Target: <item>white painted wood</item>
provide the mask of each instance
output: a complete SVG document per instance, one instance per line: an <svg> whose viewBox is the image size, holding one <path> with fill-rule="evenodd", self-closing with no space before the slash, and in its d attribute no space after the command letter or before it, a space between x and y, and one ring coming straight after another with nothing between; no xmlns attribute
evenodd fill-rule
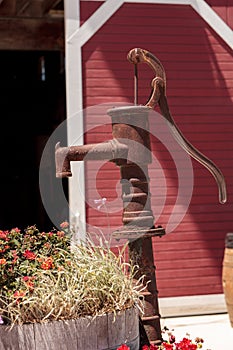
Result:
<svg viewBox="0 0 233 350"><path fill-rule="evenodd" d="M124 0L107 0L106 2L101 5L89 19L85 21L83 25L71 34L67 39L69 43L73 43L78 42L79 45L82 46L98 31L101 27L121 6L124 2Z"/></svg>
<svg viewBox="0 0 233 350"><path fill-rule="evenodd" d="M66 94L67 116L67 131L68 145L82 145L84 140L83 139L84 130L83 119L83 102L82 79L82 56L81 47L78 42L69 41L67 38L80 27L80 15L79 0L76 1L64 0L65 28L65 46L66 82ZM77 238L84 239L86 229L85 224L86 220L85 205L85 185L84 166L83 162L76 162L71 165L73 177L69 179L69 220L76 233Z"/></svg>
<svg viewBox="0 0 233 350"><path fill-rule="evenodd" d="M224 294L212 294L208 295L188 296L177 297L158 298L159 305L159 309L161 317L176 317L198 315L213 314L222 313L226 313L227 311Z"/></svg>
<svg viewBox="0 0 233 350"><path fill-rule="evenodd" d="M219 36L231 47L229 48L233 48L233 32L231 29L217 14L204 0L192 0L191 5L196 12L202 17Z"/></svg>

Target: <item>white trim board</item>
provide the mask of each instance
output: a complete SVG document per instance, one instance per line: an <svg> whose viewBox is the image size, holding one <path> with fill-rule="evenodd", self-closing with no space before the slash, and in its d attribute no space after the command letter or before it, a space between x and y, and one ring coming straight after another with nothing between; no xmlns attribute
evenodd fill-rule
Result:
<svg viewBox="0 0 233 350"><path fill-rule="evenodd" d="M68 146L77 145L77 141L81 146L84 141L83 133L84 127L83 116L82 112L83 108L82 69L82 56L81 47L78 45L74 45L67 40L68 37L80 27L80 5L79 0L74 1L68 0L64 0L65 28L65 53L66 75L66 86L67 126L67 136ZM83 238L86 233L86 226L85 228L86 217L85 200L83 200L82 196L85 192L85 177L84 162L76 162L72 164L72 177L68 179L69 193L69 220L72 228L78 236L77 238Z"/></svg>
<svg viewBox="0 0 233 350"><path fill-rule="evenodd" d="M158 298L159 307L159 311L162 318L171 317L177 317L197 315L204 315L211 314L226 313L227 311L224 294L210 294L208 295L188 296L176 297Z"/></svg>

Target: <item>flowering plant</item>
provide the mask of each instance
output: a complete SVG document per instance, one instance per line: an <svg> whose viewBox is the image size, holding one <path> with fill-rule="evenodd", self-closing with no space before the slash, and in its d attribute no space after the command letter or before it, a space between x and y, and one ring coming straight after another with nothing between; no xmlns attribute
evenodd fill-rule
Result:
<svg viewBox="0 0 233 350"><path fill-rule="evenodd" d="M176 338L173 333L169 331L170 330L166 327L162 330L162 333L166 335L165 336L166 340L163 340L161 345L152 345L154 344L147 345L143 345L141 349L142 350L195 350L202 349L204 341L202 338L196 337L194 341L190 339L190 338L189 334L186 334L186 335L183 339L178 342L177 343ZM117 350L130 350L130 348L126 344L122 344Z"/></svg>
<svg viewBox="0 0 233 350"><path fill-rule="evenodd" d="M123 254L125 247L116 256L108 246L96 245L90 240L71 245L71 235L68 222L63 222L60 230L55 229L47 233L41 232L33 225L22 232L17 228L7 231L0 231L0 324L18 324L40 322L51 320L73 319L87 315L94 316L102 313L113 312L127 308L140 302L140 282L135 285L134 272L123 259Z"/></svg>
<svg viewBox="0 0 233 350"><path fill-rule="evenodd" d="M27 291L28 287L32 289L37 281L35 274L35 271L41 270L48 270L53 269L64 263L63 258L61 261L61 254L59 248L69 252L69 237L65 235L64 231L60 231L54 230L47 233L39 231L35 226L28 227L23 233L17 227L9 231L0 231L0 289L2 290L2 294L9 295L14 291L15 296L23 294ZM68 223L60 224L63 228L67 227Z"/></svg>

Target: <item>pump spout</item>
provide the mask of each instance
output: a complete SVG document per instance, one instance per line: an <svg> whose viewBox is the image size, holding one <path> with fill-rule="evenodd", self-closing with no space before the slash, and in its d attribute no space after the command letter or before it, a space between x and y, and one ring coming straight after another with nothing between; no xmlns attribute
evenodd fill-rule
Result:
<svg viewBox="0 0 233 350"><path fill-rule="evenodd" d="M55 147L56 178L72 177L70 161L97 160L109 160L114 162L120 165L127 161L128 151L128 146L115 139L109 141L101 143L76 146L64 147L60 147L60 142L57 143Z"/></svg>

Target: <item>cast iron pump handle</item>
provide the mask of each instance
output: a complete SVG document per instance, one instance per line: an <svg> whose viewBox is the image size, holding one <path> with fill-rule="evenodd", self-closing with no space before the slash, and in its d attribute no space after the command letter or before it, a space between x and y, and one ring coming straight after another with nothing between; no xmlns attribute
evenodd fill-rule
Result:
<svg viewBox="0 0 233 350"><path fill-rule="evenodd" d="M226 189L226 185L224 177L222 173L218 167L208 158L199 151L187 140L179 129L176 125L171 114L169 110L168 104L166 96L166 78L164 69L160 61L152 54L146 50L139 48L134 48L129 52L127 57L129 61L135 65L142 62L146 63L153 69L155 73L155 77L152 81L152 88L150 96L146 105L147 106L152 109L158 104L162 113L163 117L167 120L169 127L173 136L181 147L191 156L200 163L208 169L215 179L218 186L219 194L219 203L225 203L227 199Z"/></svg>

